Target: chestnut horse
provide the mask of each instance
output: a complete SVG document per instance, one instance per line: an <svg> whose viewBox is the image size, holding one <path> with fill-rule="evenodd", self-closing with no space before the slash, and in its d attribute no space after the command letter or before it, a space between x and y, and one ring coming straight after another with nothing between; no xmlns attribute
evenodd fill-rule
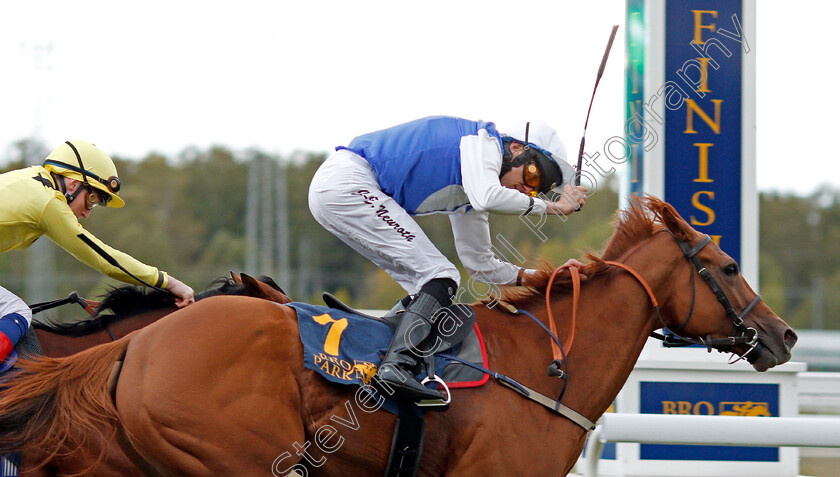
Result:
<svg viewBox="0 0 840 477"><path fill-rule="evenodd" d="M69 429L82 428L115 434L128 455L149 476L285 475L294 470L308 476L381 476L386 466L396 417L381 409L359 387L334 384L304 367L295 311L289 307L245 297L210 297L121 340L62 359L44 359L24 364L22 373L8 381L9 388L0 398L0 452L31 444L47 448L75 437ZM602 256L589 255L583 271L588 277L578 288L569 273L544 270L526 288L507 293L501 299L533 315L544 326L489 302L473 304L485 343L491 369L548 396L561 396L562 404L582 415L585 421L595 421L607 410L627 379L650 333L664 326L723 351L741 354L760 372L788 361L797 335L754 292L739 273L736 262L694 229L668 204L647 196L620 213L617 227ZM426 431L419 476L500 475L566 475L581 454L590 424L579 424L494 382L478 388L452 390L450 409L425 414ZM546 376L546 366L555 357L544 327L557 329L559 340L565 342L564 368L569 372L567 381Z"/></svg>
<svg viewBox="0 0 840 477"><path fill-rule="evenodd" d="M97 345L117 340L164 317L177 309L170 294L142 287L128 285L111 289L99 303L89 302L94 307L92 316L88 319L67 323L33 322L33 327L45 356L52 357L68 356ZM123 477L140 476L141 474L114 442L106 442L103 460L98 462L102 449L96 434L92 434L93 438L88 445L53 456L35 449L23 453L20 468L21 477L43 477L77 475L93 477ZM219 295L240 295L260 298L285 304L291 301L270 277L261 277L256 279L245 274L239 275L231 272L231 279L216 279L208 289L195 295L197 300Z"/></svg>

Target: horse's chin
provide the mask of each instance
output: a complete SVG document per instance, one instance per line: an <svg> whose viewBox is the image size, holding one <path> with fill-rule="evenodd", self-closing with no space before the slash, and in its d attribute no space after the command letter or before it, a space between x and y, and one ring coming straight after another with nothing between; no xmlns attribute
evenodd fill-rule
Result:
<svg viewBox="0 0 840 477"><path fill-rule="evenodd" d="M747 361L751 364L756 371L763 372L775 366L780 365L788 361L791 357L790 352L786 350L780 357L770 349L759 342L756 346L746 357Z"/></svg>

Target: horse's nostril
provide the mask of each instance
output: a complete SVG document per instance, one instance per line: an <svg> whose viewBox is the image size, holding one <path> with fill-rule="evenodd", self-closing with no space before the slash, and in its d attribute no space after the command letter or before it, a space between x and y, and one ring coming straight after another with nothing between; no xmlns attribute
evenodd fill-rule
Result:
<svg viewBox="0 0 840 477"><path fill-rule="evenodd" d="M785 333L784 338L785 343L789 351L791 350L798 340L798 336L796 334L792 329L788 329Z"/></svg>

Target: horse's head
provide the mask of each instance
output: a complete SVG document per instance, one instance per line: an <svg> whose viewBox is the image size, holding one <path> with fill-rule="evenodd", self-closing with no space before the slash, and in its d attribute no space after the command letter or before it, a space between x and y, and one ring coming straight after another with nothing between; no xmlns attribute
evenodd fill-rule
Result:
<svg viewBox="0 0 840 477"><path fill-rule="evenodd" d="M741 275L738 264L707 236L696 231L668 203L647 196L642 201L647 209L657 217L671 235L660 239L670 243L662 246L674 247L682 256L670 273L670 293L667 302L662 304L662 317L669 330L680 336L698 338L710 347L744 356L758 372L789 361L792 349L797 340L797 334L762 301Z"/></svg>

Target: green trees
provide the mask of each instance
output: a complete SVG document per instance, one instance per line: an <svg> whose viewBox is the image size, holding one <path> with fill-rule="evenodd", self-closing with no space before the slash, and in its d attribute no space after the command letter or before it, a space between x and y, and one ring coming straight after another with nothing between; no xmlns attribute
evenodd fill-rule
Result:
<svg viewBox="0 0 840 477"><path fill-rule="evenodd" d="M115 157L123 184L124 209L97 208L83 225L110 245L169 272L199 290L230 270L256 274L260 272L245 269L248 253L247 225L249 160L264 153L257 151L235 152L220 146L208 150L186 149L176 159L153 153L139 160ZM760 199L760 293L771 306L795 327L840 329L840 298L834 292L840 284L840 191L822 190L807 198L763 192ZM321 154L304 154L292 158L270 158L283 161L286 186L289 294L298 301L319 302L320 291L329 291L362 308L386 308L405 294L393 280L316 223L309 212L307 198L310 179L324 158ZM615 184L601 187L588 201L584 212L565 219L547 217L544 223L524 221L516 216L492 216L491 232L497 252L518 265L533 267L547 261L557 265L588 250L599 250L613 230L610 225L618 203ZM82 265L64 251L52 249L50 262L33 267L31 253L16 251L0 254L0 283L32 303L26 288L36 274L52 278L41 282L49 298L58 298L76 289L86 298L97 298L107 286L119 284ZM418 217L418 222L446 256L459 266L447 216ZM43 161L47 151L39 144L23 140L12 147L4 171ZM79 317L79 310L66 307L51 313L60 318ZM479 299L484 289L475 286L462 299ZM57 247L46 239L39 247ZM467 275L462 272L462 283L467 283Z"/></svg>
<svg viewBox="0 0 840 477"><path fill-rule="evenodd" d="M794 327L840 329L840 299L836 292L840 283L840 191L823 188L807 198L771 193L761 195L760 212L760 278L762 295L779 314Z"/></svg>

